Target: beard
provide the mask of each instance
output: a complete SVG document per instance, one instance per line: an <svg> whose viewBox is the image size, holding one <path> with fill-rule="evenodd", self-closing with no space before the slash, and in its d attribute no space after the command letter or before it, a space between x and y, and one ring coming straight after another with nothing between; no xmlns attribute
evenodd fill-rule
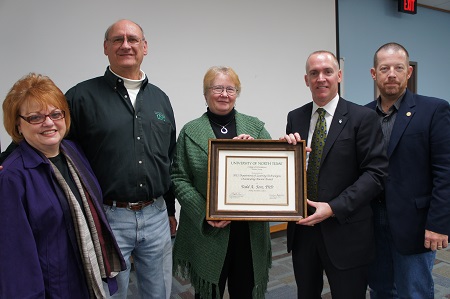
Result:
<svg viewBox="0 0 450 299"><path fill-rule="evenodd" d="M404 90L406 88L406 84L403 84L395 82L388 82L389 85L384 85L379 86L380 93L387 97L399 96Z"/></svg>
<svg viewBox="0 0 450 299"><path fill-rule="evenodd" d="M399 93L400 89L399 86L390 86L384 89L384 93L388 95L394 95L398 93Z"/></svg>

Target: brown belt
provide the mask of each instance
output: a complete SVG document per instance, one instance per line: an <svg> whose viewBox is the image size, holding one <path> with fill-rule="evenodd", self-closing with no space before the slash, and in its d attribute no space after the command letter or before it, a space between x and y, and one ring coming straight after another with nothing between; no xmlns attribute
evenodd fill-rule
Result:
<svg viewBox="0 0 450 299"><path fill-rule="evenodd" d="M154 203L154 199L148 201L130 202L124 202L108 200L104 200L103 204L110 206L115 206L119 208L126 208L133 211L137 211L141 210L149 205L153 204Z"/></svg>

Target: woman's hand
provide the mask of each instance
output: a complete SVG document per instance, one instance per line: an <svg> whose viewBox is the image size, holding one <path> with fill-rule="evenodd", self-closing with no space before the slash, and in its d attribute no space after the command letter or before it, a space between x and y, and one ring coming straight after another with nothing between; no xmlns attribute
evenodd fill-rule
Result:
<svg viewBox="0 0 450 299"><path fill-rule="evenodd" d="M233 138L234 139L250 140L254 140L255 139L251 136L247 134L241 134Z"/></svg>
<svg viewBox="0 0 450 299"><path fill-rule="evenodd" d="M207 221L207 223L213 227L218 228L223 228L230 224L232 222L230 221L226 221L223 220L219 221Z"/></svg>

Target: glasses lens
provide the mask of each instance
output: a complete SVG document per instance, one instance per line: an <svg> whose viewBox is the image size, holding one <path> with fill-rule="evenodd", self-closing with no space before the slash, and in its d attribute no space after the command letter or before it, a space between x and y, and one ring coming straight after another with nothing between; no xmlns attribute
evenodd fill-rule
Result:
<svg viewBox="0 0 450 299"><path fill-rule="evenodd" d="M25 120L31 124L39 124L45 122L45 120L47 116L52 120L59 120L64 118L65 116L65 112L63 111L55 111L47 115L41 114L35 114L27 117L19 116L21 117Z"/></svg>
<svg viewBox="0 0 450 299"><path fill-rule="evenodd" d="M130 36L126 38L128 44L135 45L139 44L141 40L140 38L132 36ZM115 45L121 45L123 44L125 40L124 37L115 37L110 39L110 41Z"/></svg>
<svg viewBox="0 0 450 299"><path fill-rule="evenodd" d="M226 87L226 88L222 86L215 86L211 87L211 88L214 94L222 94L225 89L227 93L229 95L235 95L237 91L237 89L233 87Z"/></svg>
<svg viewBox="0 0 450 299"><path fill-rule="evenodd" d="M54 120L58 120L64 118L64 112L62 111L56 111L54 112L49 115L50 119Z"/></svg>
<svg viewBox="0 0 450 299"><path fill-rule="evenodd" d="M140 39L136 37L131 37L127 38L129 44L131 44L135 45L140 43Z"/></svg>
<svg viewBox="0 0 450 299"><path fill-rule="evenodd" d="M34 124L42 123L45 119L46 116L41 114L35 114L37 115L32 115L26 118L27 119L29 123Z"/></svg>
<svg viewBox="0 0 450 299"><path fill-rule="evenodd" d="M223 92L224 88L223 86L213 86L212 89L215 94L219 94Z"/></svg>
<svg viewBox="0 0 450 299"><path fill-rule="evenodd" d="M237 90L233 87L227 87L226 90L229 95L235 95L236 91Z"/></svg>

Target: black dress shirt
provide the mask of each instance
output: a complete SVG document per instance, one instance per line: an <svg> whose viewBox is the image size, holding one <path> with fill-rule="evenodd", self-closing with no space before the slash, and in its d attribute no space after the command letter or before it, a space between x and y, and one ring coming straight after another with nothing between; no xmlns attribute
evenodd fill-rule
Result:
<svg viewBox="0 0 450 299"><path fill-rule="evenodd" d="M176 140L176 129L173 111L168 97L161 89L149 83L147 77L143 82L136 99L135 107L132 105L122 79L116 76L107 68L105 75L82 82L70 89L66 94L67 99L71 110L72 124L68 138L76 140L82 147L97 177L103 191L104 199L126 202L132 202L145 201L165 194L169 215L174 215L174 197L171 193L170 169L174 152Z"/></svg>

